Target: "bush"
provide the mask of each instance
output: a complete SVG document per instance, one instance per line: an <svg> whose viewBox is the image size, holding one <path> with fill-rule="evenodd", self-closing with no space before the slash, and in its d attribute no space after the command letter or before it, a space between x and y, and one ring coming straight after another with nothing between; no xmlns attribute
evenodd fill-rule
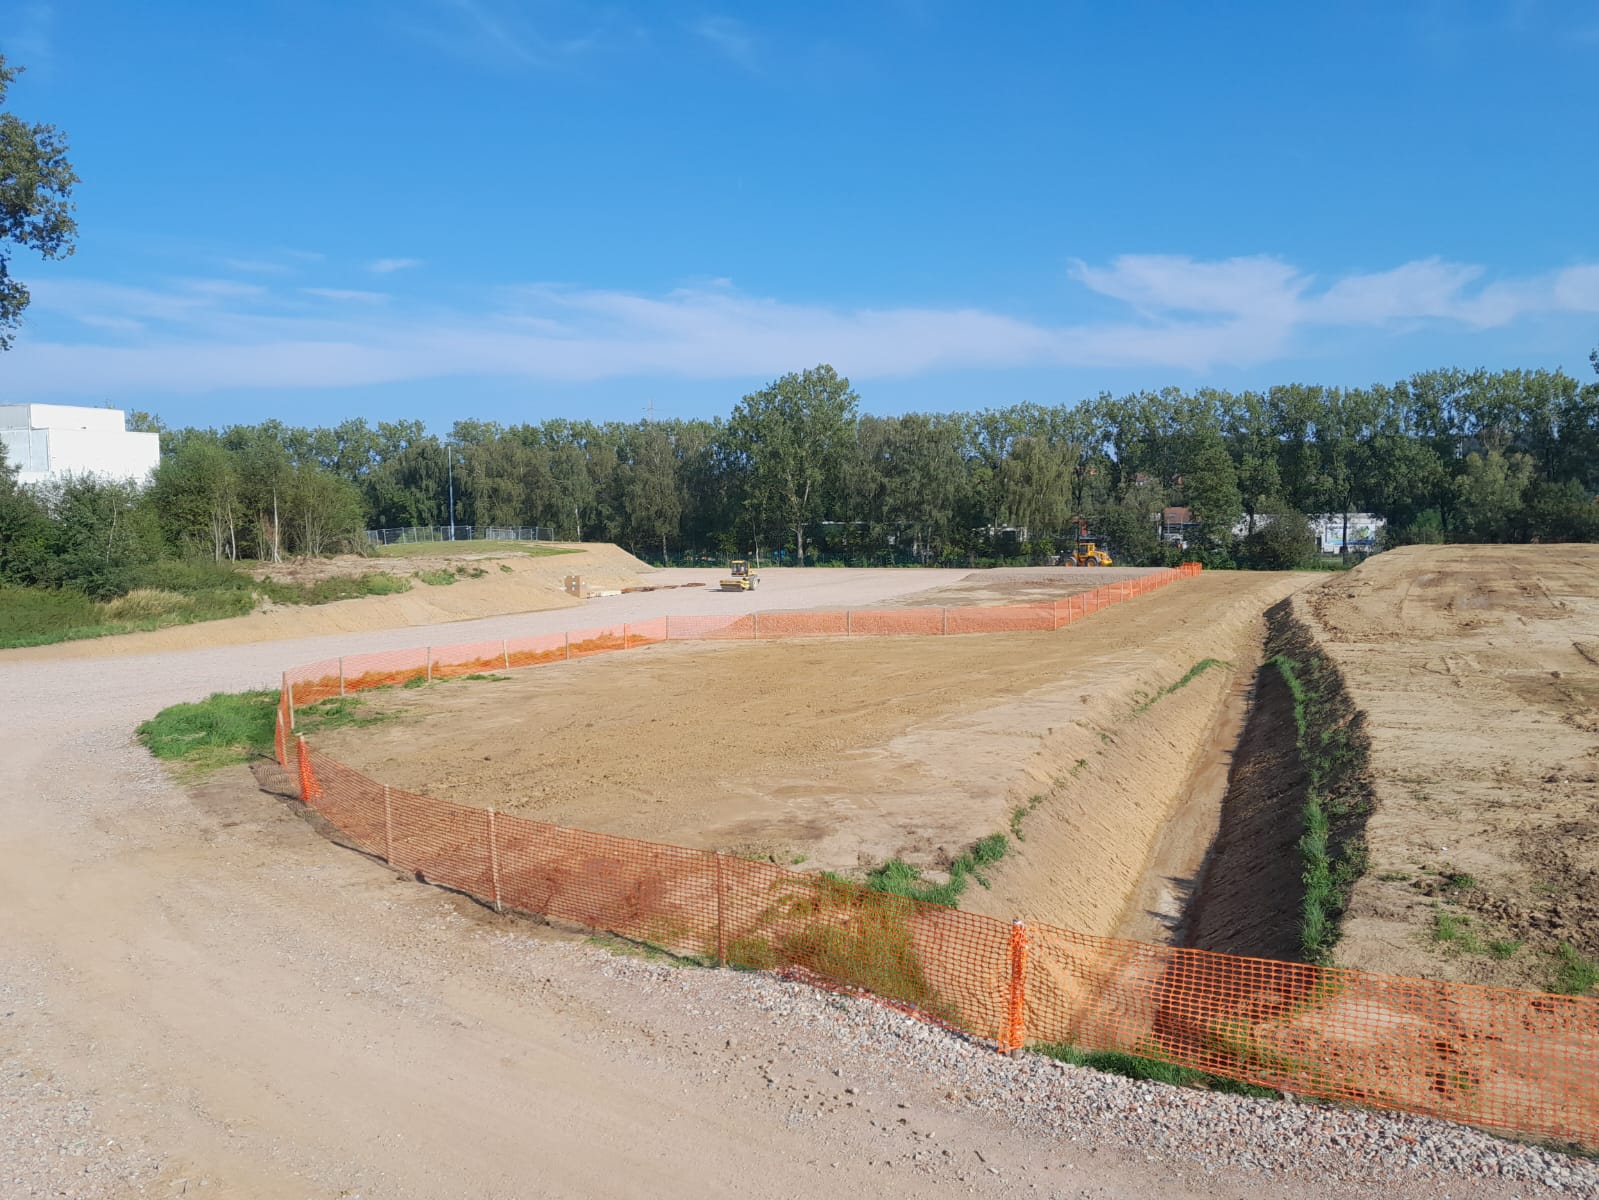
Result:
<svg viewBox="0 0 1599 1200"><path fill-rule="evenodd" d="M1306 565L1316 559L1318 540L1305 515L1290 509L1283 509L1261 514L1257 519L1256 528L1241 540L1239 559L1242 566L1261 570L1290 570Z"/></svg>

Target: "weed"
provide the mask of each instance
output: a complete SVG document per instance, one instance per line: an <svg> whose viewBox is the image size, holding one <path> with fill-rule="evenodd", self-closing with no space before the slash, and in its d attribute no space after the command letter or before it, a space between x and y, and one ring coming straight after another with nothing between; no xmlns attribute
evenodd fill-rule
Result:
<svg viewBox="0 0 1599 1200"><path fill-rule="evenodd" d="M136 735L155 757L201 772L271 754L273 749L276 712L280 694L274 689L233 694L216 693L203 701L170 706L137 727Z"/></svg>
<svg viewBox="0 0 1599 1200"><path fill-rule="evenodd" d="M513 573L513 568L507 564L501 563L498 567L499 571L503 573Z"/></svg>
<svg viewBox="0 0 1599 1200"><path fill-rule="evenodd" d="M1511 958L1521 947L1523 943L1519 940L1509 939L1492 939L1487 944L1488 953L1496 959L1502 961Z"/></svg>
<svg viewBox="0 0 1599 1200"><path fill-rule="evenodd" d="M1385 872L1381 873L1376 877L1383 882L1404 882L1411 881L1412 877L1408 872L1396 871L1394 872Z"/></svg>
<svg viewBox="0 0 1599 1200"><path fill-rule="evenodd" d="M1282 652L1272 658L1292 698L1299 757L1308 777L1302 816L1303 830L1297 845L1302 859L1301 946L1306 961L1323 961L1339 936L1339 924L1353 886L1369 866L1362 825L1370 802L1355 784L1362 752L1348 721L1340 720L1337 678L1319 657L1297 660Z"/></svg>
<svg viewBox="0 0 1599 1200"><path fill-rule="evenodd" d="M1005 834L994 834L981 839L966 853L951 863L946 883L938 884L924 880L919 869L895 857L867 874L867 884L872 890L923 902L956 908L970 878L986 888L991 885L978 869L1001 860L1008 850Z"/></svg>
<svg viewBox="0 0 1599 1200"><path fill-rule="evenodd" d="M456 582L456 574L445 567L433 570L414 572L414 577L423 583L432 586L447 586Z"/></svg>
<svg viewBox="0 0 1599 1200"><path fill-rule="evenodd" d="M1476 886L1476 881L1470 874L1458 872L1449 872L1442 875L1441 880L1443 887L1448 890L1461 891L1468 890Z"/></svg>
<svg viewBox="0 0 1599 1200"><path fill-rule="evenodd" d="M1206 671L1214 667L1232 668L1232 663L1212 658L1205 658L1196 663L1177 681L1164 687L1134 706L1134 714L1142 714L1163 698L1184 687Z"/></svg>
<svg viewBox="0 0 1599 1200"><path fill-rule="evenodd" d="M411 690L426 687L429 681L424 676L414 676L400 685L404 689Z"/></svg>
<svg viewBox="0 0 1599 1200"><path fill-rule="evenodd" d="M1135 1079L1261 1098L1277 1098L1278 1092L1177 1064L1160 1057L1137 1055L1119 1051L1085 1051L1066 1043L1039 1043L1032 1048L1039 1053L1071 1064Z"/></svg>
<svg viewBox="0 0 1599 1200"><path fill-rule="evenodd" d="M1485 952L1485 947L1470 927L1472 922L1470 917L1437 909L1434 914L1433 940L1441 944L1447 944L1465 954L1479 954Z"/></svg>
<svg viewBox="0 0 1599 1200"><path fill-rule="evenodd" d="M1557 951L1555 972L1550 984L1551 991L1563 994L1583 995L1599 987L1599 963L1587 958L1570 944L1562 943Z"/></svg>
<svg viewBox="0 0 1599 1200"><path fill-rule="evenodd" d="M364 696L333 697L296 710L296 731L303 734L326 731L341 728L360 728L379 724L397 717L398 713L379 713L366 710Z"/></svg>

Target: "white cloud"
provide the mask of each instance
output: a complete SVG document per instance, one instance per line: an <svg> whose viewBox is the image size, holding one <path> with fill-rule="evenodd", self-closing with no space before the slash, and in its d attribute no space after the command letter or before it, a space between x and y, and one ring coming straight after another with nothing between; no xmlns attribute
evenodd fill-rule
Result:
<svg viewBox="0 0 1599 1200"><path fill-rule="evenodd" d="M287 273L290 269L287 265L272 261L226 257L218 260L219 264L226 269L243 273L269 274L274 275Z"/></svg>
<svg viewBox="0 0 1599 1200"><path fill-rule="evenodd" d="M416 267L421 265L421 260L413 258L401 257L381 258L368 264L368 271L379 274L386 274Z"/></svg>
<svg viewBox="0 0 1599 1200"><path fill-rule="evenodd" d="M307 388L474 376L580 381L665 375L701 379L767 377L800 365L828 360L858 380L964 368L1145 367L1198 372L1266 363L1311 344L1318 330L1352 328L1404 330L1427 323L1469 331L1502 326L1542 314L1599 312L1599 264L1580 264L1545 274L1488 280L1482 267L1429 259L1322 282L1281 259L1261 257L1206 261L1174 256L1126 255L1103 265L1077 264L1071 273L1105 310L1093 320L1050 323L972 307L851 307L793 303L739 291L722 279L657 295L537 284L496 290L472 309L425 308L382 293L334 288L269 289L228 280L183 280L145 288L84 282L41 284L34 291L38 311L72 319L80 335L45 342L30 325L6 364L12 386L41 397L261 387Z"/></svg>
<svg viewBox="0 0 1599 1200"><path fill-rule="evenodd" d="M316 287L305 287L300 289L303 293L325 299L342 302L366 303L368 304L385 302L391 297L386 293L355 289L347 289Z"/></svg>
<svg viewBox="0 0 1599 1200"><path fill-rule="evenodd" d="M744 23L727 16L709 16L691 24L688 29L723 56L747 69L754 69L756 62L756 41L754 35Z"/></svg>

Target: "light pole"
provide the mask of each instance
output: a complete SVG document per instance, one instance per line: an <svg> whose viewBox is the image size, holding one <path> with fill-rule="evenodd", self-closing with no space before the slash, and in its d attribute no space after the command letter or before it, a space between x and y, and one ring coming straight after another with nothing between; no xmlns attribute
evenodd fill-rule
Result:
<svg viewBox="0 0 1599 1200"><path fill-rule="evenodd" d="M447 445L448 496L449 510L449 539L452 543L455 539L455 526L453 492L453 446Z"/></svg>

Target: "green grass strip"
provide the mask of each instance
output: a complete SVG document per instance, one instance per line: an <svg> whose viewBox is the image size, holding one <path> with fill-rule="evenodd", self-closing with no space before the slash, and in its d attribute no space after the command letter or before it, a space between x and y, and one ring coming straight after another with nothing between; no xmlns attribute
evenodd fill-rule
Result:
<svg viewBox="0 0 1599 1200"><path fill-rule="evenodd" d="M1232 669L1233 663L1208 657L1197 662L1177 681L1164 687L1138 704L1134 709L1135 715L1144 713L1160 700L1182 688L1211 668L1219 667Z"/></svg>

